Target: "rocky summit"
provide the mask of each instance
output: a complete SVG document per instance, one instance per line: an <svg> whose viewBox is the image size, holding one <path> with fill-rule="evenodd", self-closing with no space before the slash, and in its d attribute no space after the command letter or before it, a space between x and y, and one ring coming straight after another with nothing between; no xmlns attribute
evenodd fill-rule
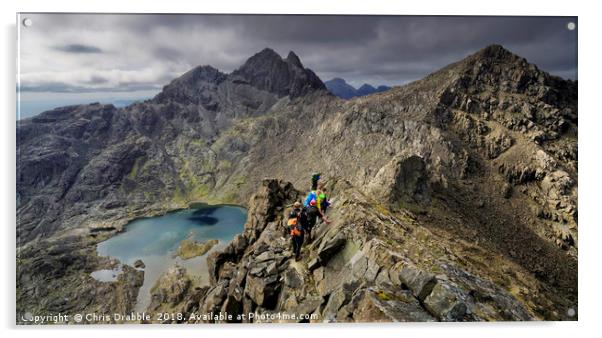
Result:
<svg viewBox="0 0 602 338"><path fill-rule="evenodd" d="M229 75L209 66L196 67L168 84L155 98L118 109L110 105L94 104L57 108L17 122L17 313L55 312L131 312L145 273L127 265L116 282L98 282L88 275L92 271L114 267L119 263L96 255L96 244L122 230L125 224L136 217L156 215L197 202L242 204L249 208L245 230L222 250L208 256L210 286L199 286L183 267L174 267L161 277L153 289L149 312L177 310L187 316L166 322L279 321L323 322L532 320L576 320L578 235L577 190L577 83L553 76L498 45L491 45L416 82L376 94L344 100L330 94L320 79L292 52L284 59L269 48L258 53ZM292 202L303 198L309 189L309 176L319 170L334 206L327 214L333 223L318 225L313 241L302 248L302 260L294 261L283 225ZM219 319L188 316L205 312L254 315L250 318ZM297 317L277 316L289 312Z"/></svg>

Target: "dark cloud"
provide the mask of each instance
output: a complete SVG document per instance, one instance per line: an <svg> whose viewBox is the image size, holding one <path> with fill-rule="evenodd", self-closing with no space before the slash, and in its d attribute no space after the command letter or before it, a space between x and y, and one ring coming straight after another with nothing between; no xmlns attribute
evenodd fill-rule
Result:
<svg viewBox="0 0 602 338"><path fill-rule="evenodd" d="M66 87L88 90L113 86L112 91L143 86L159 88L175 76L199 64L209 64L227 72L234 70L249 57L265 47L271 47L285 57L290 49L296 52L305 66L311 68L324 80L339 76L357 87L363 83L395 85L418 79L493 43L501 44L544 70L566 78L577 79L577 30L567 30L567 24L578 20L574 17L478 17L428 16L236 15L103 15L40 14L34 18L34 27L44 37L65 34L61 51L98 54L97 65L88 57L79 61L81 69L103 70L96 78L89 75L77 83L66 83ZM71 43L72 37L78 41L95 41L95 46ZM65 72L73 71L72 63L64 67ZM36 70L41 73L48 64L43 64ZM29 72L27 65L22 63L22 71ZM34 30L28 28L27 34L34 34ZM54 79L46 79L49 84ZM28 83L31 88L37 85Z"/></svg>
<svg viewBox="0 0 602 338"><path fill-rule="evenodd" d="M97 75L93 75L86 83L93 84L101 84L108 83L109 81L108 79L102 76Z"/></svg>
<svg viewBox="0 0 602 338"><path fill-rule="evenodd" d="M99 48L94 46L79 44L67 44L69 45L60 46L56 46L55 49L63 52L72 53L100 53L103 51Z"/></svg>

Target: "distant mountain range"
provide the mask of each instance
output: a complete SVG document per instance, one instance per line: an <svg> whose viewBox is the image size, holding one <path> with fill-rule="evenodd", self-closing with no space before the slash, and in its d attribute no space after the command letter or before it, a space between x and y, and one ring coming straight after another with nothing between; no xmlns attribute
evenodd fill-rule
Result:
<svg viewBox="0 0 602 338"><path fill-rule="evenodd" d="M355 97L369 95L374 93L383 92L392 88L384 85L376 87L366 83L357 89L351 85L347 83L344 79L340 78L334 78L324 83L327 89L333 94L341 98L348 99Z"/></svg>

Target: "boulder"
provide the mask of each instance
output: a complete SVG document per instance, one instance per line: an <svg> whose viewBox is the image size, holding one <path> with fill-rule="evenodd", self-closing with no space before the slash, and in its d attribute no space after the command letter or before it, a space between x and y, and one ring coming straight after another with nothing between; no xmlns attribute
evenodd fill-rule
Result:
<svg viewBox="0 0 602 338"><path fill-rule="evenodd" d="M398 201L411 202L427 202L430 198L430 190L428 184L428 174L424 160L420 156L413 155L393 158L389 163L381 167L372 181L367 185L366 190L369 194L374 196L378 200L383 200L391 204Z"/></svg>
<svg viewBox="0 0 602 338"><path fill-rule="evenodd" d="M341 285L341 283L348 280L349 273L346 270L338 271L327 268L323 270L323 278L316 282L316 288L320 296L326 296L330 294L334 290Z"/></svg>
<svg viewBox="0 0 602 338"><path fill-rule="evenodd" d="M248 242L244 234L237 234L233 239L229 245L234 256L241 256L246 248L248 244Z"/></svg>
<svg viewBox="0 0 602 338"><path fill-rule="evenodd" d="M268 255L266 251L265 253L259 256L264 256L264 258L258 260L253 258L249 264L249 275L260 277L270 276L276 274L281 270L284 270L286 264L283 264L285 257L278 255L274 255L271 251ZM265 258L266 256L270 258Z"/></svg>
<svg viewBox="0 0 602 338"><path fill-rule="evenodd" d="M436 319L423 309L418 301L412 296L410 292L395 292L389 289L388 290L369 288L362 293L353 314L354 321L359 322L423 322L436 321Z"/></svg>
<svg viewBox="0 0 602 338"><path fill-rule="evenodd" d="M221 267L230 259L231 259L231 255L230 255L224 251L214 251L208 255L207 260L207 265L210 284L213 286L216 284L219 279L219 275Z"/></svg>
<svg viewBox="0 0 602 338"><path fill-rule="evenodd" d="M340 287L332 292L328 298L328 301L325 306L322 312L322 317L323 321L331 322L336 320L337 314L339 310L351 300L353 293L357 288L359 284L357 283L343 283Z"/></svg>
<svg viewBox="0 0 602 338"><path fill-rule="evenodd" d="M310 270L314 270L321 266L321 262L319 258L320 257L315 257L311 259L310 260L308 263L308 269Z"/></svg>
<svg viewBox="0 0 602 338"><path fill-rule="evenodd" d="M284 284L289 287L293 288L297 288L301 286L303 283L303 278L295 268L290 267L285 271L284 276Z"/></svg>
<svg viewBox="0 0 602 338"><path fill-rule="evenodd" d="M218 282L215 286L208 290L201 307L201 312L206 313L214 312L215 313L219 313L228 294L229 280L225 280Z"/></svg>
<svg viewBox="0 0 602 338"><path fill-rule="evenodd" d="M318 249L317 256L319 259L321 264L324 265L345 245L346 239L343 233L338 233L328 240L323 242Z"/></svg>
<svg viewBox="0 0 602 338"><path fill-rule="evenodd" d="M487 156L490 159L494 159L507 150L514 144L514 140L505 132L501 131L501 129L496 129L485 137L485 144Z"/></svg>
<svg viewBox="0 0 602 338"><path fill-rule="evenodd" d="M189 290L191 284L191 280L184 267L175 266L171 268L158 279L151 291L151 303L148 308L152 310L157 310L162 306L166 304L173 307L177 305L184 300L184 298Z"/></svg>
<svg viewBox="0 0 602 338"><path fill-rule="evenodd" d="M468 308L460 294L461 292L458 288L446 282L438 282L434 287L431 292L424 300L424 305L432 314L437 316L441 321L462 321L468 313Z"/></svg>
<svg viewBox="0 0 602 338"><path fill-rule="evenodd" d="M277 299L282 285L278 282L278 275L272 275L265 277L257 277L249 273L246 280L245 294L259 306L266 308L273 308L276 304Z"/></svg>
<svg viewBox="0 0 602 338"><path fill-rule="evenodd" d="M228 295L222 306L221 310L222 312L232 316L232 322L242 322L238 318L239 315L243 313L243 302L244 290L237 286L235 286Z"/></svg>
<svg viewBox="0 0 602 338"><path fill-rule="evenodd" d="M294 313L297 315L310 315L315 312L318 307L324 302L323 298L318 296L309 296L302 301L298 306L293 309L292 313ZM309 322L309 319L304 318L296 320L299 322Z"/></svg>
<svg viewBox="0 0 602 338"><path fill-rule="evenodd" d="M389 270L385 269L381 269L375 279L375 284L378 286L392 286L393 284L389 274Z"/></svg>
<svg viewBox="0 0 602 338"><path fill-rule="evenodd" d="M437 281L434 275L409 265L405 265L397 274L398 278L402 285L406 287L411 290L415 297L422 301L430 294L437 283Z"/></svg>
<svg viewBox="0 0 602 338"><path fill-rule="evenodd" d="M372 259L368 259L367 262L367 268L365 272L364 278L367 282L371 283L375 281L378 274L380 270L380 266L374 261Z"/></svg>

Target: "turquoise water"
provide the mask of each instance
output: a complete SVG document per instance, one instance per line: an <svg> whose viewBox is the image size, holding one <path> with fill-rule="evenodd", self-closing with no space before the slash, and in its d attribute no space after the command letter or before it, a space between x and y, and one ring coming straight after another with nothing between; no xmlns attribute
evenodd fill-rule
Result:
<svg viewBox="0 0 602 338"><path fill-rule="evenodd" d="M118 259L121 263L133 266L134 262L139 259L145 263L145 275L144 282L139 292L138 299L135 310L144 311L150 302L150 290L161 274L176 264L185 267L191 275L197 276L202 284L208 284L206 259L207 255L214 251L222 248L230 242L235 235L242 232L246 218L246 210L240 207L227 205L207 206L174 212L161 216L138 219L126 225L125 231L105 241L98 244L97 251L99 255ZM216 239L220 242L204 255L186 260L173 256L181 241L190 237L200 242L212 239ZM113 270L101 270L93 272L92 276L98 280L106 282L114 281L121 272L121 266Z"/></svg>

